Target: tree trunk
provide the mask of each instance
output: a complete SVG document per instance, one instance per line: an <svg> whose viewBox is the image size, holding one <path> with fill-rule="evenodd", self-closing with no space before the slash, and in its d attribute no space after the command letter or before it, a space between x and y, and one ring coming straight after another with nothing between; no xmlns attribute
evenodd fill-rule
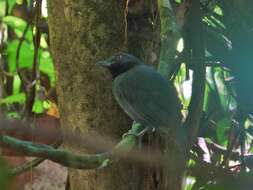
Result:
<svg viewBox="0 0 253 190"><path fill-rule="evenodd" d="M110 76L107 72L96 68L94 65L97 61L105 58L118 51L124 50L124 40L125 34L124 25L125 21L124 8L124 1L116 1L112 0L102 1L80 1L67 0L63 2L60 0L48 1L50 37L50 41L53 58L56 65L57 73L57 90L59 98L59 105L62 127L80 134L90 134L93 130L103 136L109 136L113 139L117 139L121 138L122 134L127 131L131 124L130 120L120 109L112 97L111 90L112 85ZM88 190L92 189L97 190L103 189L114 190L129 190L140 189L140 176L135 166L124 162L111 165L105 169L84 171L69 169L70 183L70 189L77 190ZM81 145L77 149L66 143L64 147L72 151L84 153Z"/></svg>
<svg viewBox="0 0 253 190"><path fill-rule="evenodd" d="M102 136L106 136L116 140L120 139L123 133L127 131L131 125L130 121L115 102L112 96L111 91L112 82L109 73L93 65L98 61L108 57L116 52L128 49L128 51L150 64L157 66L159 61L160 27L159 16L156 1L144 0L143 8L136 12L132 4L129 8L128 17L124 5L124 1L115 1L111 0L103 1L80 1L66 0L63 4L61 0L48 1L51 52L56 65L57 75L57 88L62 128L68 130L84 135L90 134L95 131ZM85 171L69 169L69 175L70 189L75 190L88 190L92 189L97 190L103 189L107 190L121 190L125 189L136 190L164 189L160 186L159 176L154 177L155 169L138 166L130 163L120 162L107 167L106 169ZM84 153L82 145L77 148L65 143L64 147L72 151Z"/></svg>

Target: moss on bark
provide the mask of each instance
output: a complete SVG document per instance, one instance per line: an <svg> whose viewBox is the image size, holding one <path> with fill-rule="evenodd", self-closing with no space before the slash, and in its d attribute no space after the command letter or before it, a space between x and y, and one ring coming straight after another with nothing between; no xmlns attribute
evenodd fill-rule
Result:
<svg viewBox="0 0 253 190"><path fill-rule="evenodd" d="M124 113L120 110L111 94L111 78L105 71L97 69L94 65L97 61L105 58L118 51L124 50L124 2L111 0L103 1L83 1L65 0L64 3L60 0L48 1L49 15L50 39L51 49L53 57L57 70L57 88L59 99L59 105L62 127L67 128L81 134L92 133L94 130L102 135L109 136L113 139L118 139L131 125L131 123ZM125 163L118 163L105 169L97 171L97 170L84 171L80 170L70 170L70 188L76 190L92 189L96 190L105 189L115 190L126 189L139 189L139 176L136 171L135 166ZM80 152L84 151L81 145L76 149L65 143L66 148L73 151Z"/></svg>

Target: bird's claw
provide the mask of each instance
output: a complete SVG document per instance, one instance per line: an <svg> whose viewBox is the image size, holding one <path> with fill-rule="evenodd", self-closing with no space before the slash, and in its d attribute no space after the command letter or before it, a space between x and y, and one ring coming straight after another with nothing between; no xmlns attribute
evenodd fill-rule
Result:
<svg viewBox="0 0 253 190"><path fill-rule="evenodd" d="M141 131L137 133L135 132L131 129L127 132L123 134L123 136L121 137L125 138L130 135L132 135L136 137L142 137L146 132L150 130L151 129L147 127ZM156 130L153 128L152 131L153 132Z"/></svg>

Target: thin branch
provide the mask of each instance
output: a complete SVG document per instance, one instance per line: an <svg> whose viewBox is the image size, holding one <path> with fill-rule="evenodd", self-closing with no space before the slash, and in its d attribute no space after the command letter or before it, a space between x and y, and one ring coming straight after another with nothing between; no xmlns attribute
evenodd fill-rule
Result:
<svg viewBox="0 0 253 190"><path fill-rule="evenodd" d="M40 164L47 159L45 158L36 158L30 161L25 162L25 163L10 170L10 175L12 176L16 176L21 174L29 170L31 170L31 168L34 168ZM53 147L58 148L62 143L62 141L61 140L57 142L52 145Z"/></svg>
<svg viewBox="0 0 253 190"><path fill-rule="evenodd" d="M32 116L32 110L35 99L36 93L36 83L40 76L39 75L39 51L41 35L40 29L39 26L38 28L41 17L41 8L42 0L36 0L35 5L35 35L33 40L34 46L34 54L33 61L31 85L30 85L28 90L25 109L26 111L26 117L28 118Z"/></svg>
<svg viewBox="0 0 253 190"><path fill-rule="evenodd" d="M47 159L44 158L36 158L30 161L26 162L25 163L10 170L10 175L12 176L16 176L21 174L25 172L31 170L29 169L34 168L40 164Z"/></svg>
<svg viewBox="0 0 253 190"><path fill-rule="evenodd" d="M8 136L4 135L0 136L0 143L7 147L23 153L27 155L27 156L31 156L38 157L51 160L60 164L64 166L69 167L81 169L92 169L99 168L107 166L109 162L115 161L125 156L134 148L137 143L137 136L134 134L137 134L145 128L139 124L134 124L132 128L130 133L117 144L113 150L109 152L96 154L92 155L79 154L73 154L70 152L62 150L58 150L50 146L26 141L19 140L15 138Z"/></svg>
<svg viewBox="0 0 253 190"><path fill-rule="evenodd" d="M191 176L197 177L197 178L202 180L207 181L218 179L222 179L233 176L233 172L228 169L223 168L207 162L201 160L192 154L191 154L190 158L196 161L196 164L193 166L189 166L188 169L187 174Z"/></svg>
<svg viewBox="0 0 253 190"><path fill-rule="evenodd" d="M228 151L225 147L222 146L212 142L210 143L207 142L207 144L208 148L212 150L213 152L217 154L221 154L225 156L227 155ZM240 153L237 151L232 150L230 154L230 159L235 160L233 161L238 161L240 158Z"/></svg>

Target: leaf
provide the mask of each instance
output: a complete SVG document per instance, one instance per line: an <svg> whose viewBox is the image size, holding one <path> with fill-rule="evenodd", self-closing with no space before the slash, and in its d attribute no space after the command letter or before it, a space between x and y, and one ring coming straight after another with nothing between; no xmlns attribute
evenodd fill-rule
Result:
<svg viewBox="0 0 253 190"><path fill-rule="evenodd" d="M230 91L229 92L225 83L225 80L223 76L224 75L224 71L218 70L216 68L215 76L215 80L217 87L218 92L220 101L221 103L222 108L224 112L228 112L235 108L236 106L236 102L232 95Z"/></svg>
<svg viewBox="0 0 253 190"><path fill-rule="evenodd" d="M5 16L3 19L3 23L7 24L10 27L15 31L15 33L19 38L22 37L24 31L27 26L27 22L24 20L18 17L12 16ZM32 41L33 37L33 34L30 26L25 36L25 39L29 41Z"/></svg>
<svg viewBox="0 0 253 190"><path fill-rule="evenodd" d="M214 11L217 15L222 16L223 14L223 12L220 6L216 5L214 9Z"/></svg>
<svg viewBox="0 0 253 190"><path fill-rule="evenodd" d="M7 115L9 118L16 118L20 119L20 113L18 112L8 112Z"/></svg>
<svg viewBox="0 0 253 190"><path fill-rule="evenodd" d="M19 103L21 104L25 102L26 98L25 94L23 93L20 93L16 94L8 96L7 97L0 100L0 105L3 104L8 104Z"/></svg>
<svg viewBox="0 0 253 190"><path fill-rule="evenodd" d="M21 81L18 75L14 75L13 82L13 88L12 93L15 94L19 93L20 91L21 85Z"/></svg>
<svg viewBox="0 0 253 190"><path fill-rule="evenodd" d="M55 80L55 70L53 62L51 57L48 51L43 51L41 54L40 58L40 62L39 69L40 71L45 73L49 76L51 84L51 86L54 86Z"/></svg>
<svg viewBox="0 0 253 190"><path fill-rule="evenodd" d="M3 18L5 14L6 5L5 1L1 0L0 1L0 8L1 6L0 11L0 18Z"/></svg>
<svg viewBox="0 0 253 190"><path fill-rule="evenodd" d="M32 68L34 51L34 48L32 43L27 43L29 42L24 41L20 49L19 58L19 67L22 68ZM16 58L17 50L19 42L18 40L14 40L10 42L9 42L7 47L8 63L9 68L9 72L14 73L16 70Z"/></svg>
<svg viewBox="0 0 253 190"><path fill-rule="evenodd" d="M43 101L39 100L36 98L33 106L32 111L35 113L43 113L44 111Z"/></svg>
<svg viewBox="0 0 253 190"><path fill-rule="evenodd" d="M228 118L225 118L221 120L218 123L217 121L217 126L218 126L216 131L217 135L217 139L219 144L224 145L226 145L227 141L227 132L231 125L231 119L227 117Z"/></svg>
<svg viewBox="0 0 253 190"><path fill-rule="evenodd" d="M39 50L39 62L40 62L39 66L39 70L49 76L52 87L53 86L55 82L55 70L53 62L51 57L48 51L42 51L40 47ZM34 52L34 48L33 44L26 41L24 41L20 49L19 58L19 67L22 68L32 68ZM16 72L16 58L17 50L19 42L18 40L14 40L10 42L9 41L7 48L7 49L9 72L14 73Z"/></svg>
<svg viewBox="0 0 253 190"><path fill-rule="evenodd" d="M44 106L47 110L47 115L49 115L59 119L60 117L58 108L56 104L52 102L50 102L49 107L46 107L44 104Z"/></svg>
<svg viewBox="0 0 253 190"><path fill-rule="evenodd" d="M10 15L11 11L16 3L16 0L0 0L0 2L4 2L5 4L8 3L8 12ZM4 7L4 9L5 9L5 8Z"/></svg>

